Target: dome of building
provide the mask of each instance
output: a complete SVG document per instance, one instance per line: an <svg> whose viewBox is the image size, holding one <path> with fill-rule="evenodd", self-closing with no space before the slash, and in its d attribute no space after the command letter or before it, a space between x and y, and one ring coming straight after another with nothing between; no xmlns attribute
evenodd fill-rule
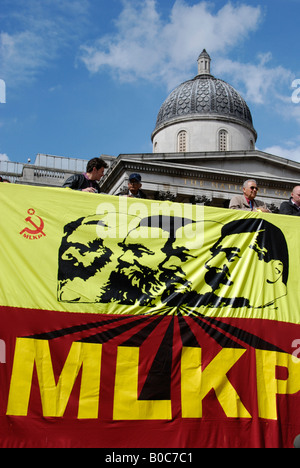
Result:
<svg viewBox="0 0 300 468"><path fill-rule="evenodd" d="M157 117L156 130L167 123L176 121L188 116L195 118L208 115L225 117L236 119L252 127L253 125L251 113L245 101L233 87L224 81L216 78L211 75L198 75L195 78L184 83L179 86L170 94L161 107Z"/></svg>
<svg viewBox="0 0 300 468"><path fill-rule="evenodd" d="M198 76L179 85L167 98L160 108L157 118L156 126L152 136L155 152L174 152L173 141L169 141L170 147L166 148L168 136L160 134L176 124L176 130L181 125L183 131L187 132L185 140L189 140L190 147L185 151L213 151L222 149L231 150L254 149L254 144L258 136L254 128L251 113L244 99L232 86L220 79L215 78L210 72L210 64L211 60L205 49L198 59ZM219 144L216 145L215 131L218 127L223 136L227 133L227 147L220 148ZM206 136L201 142L196 134L201 133L201 129L212 137L210 144ZM173 131L168 130L168 135L174 139ZM238 138L237 132L241 132ZM177 151L180 151L177 144ZM220 138L216 139L220 143ZM193 126L188 124L192 122Z"/></svg>

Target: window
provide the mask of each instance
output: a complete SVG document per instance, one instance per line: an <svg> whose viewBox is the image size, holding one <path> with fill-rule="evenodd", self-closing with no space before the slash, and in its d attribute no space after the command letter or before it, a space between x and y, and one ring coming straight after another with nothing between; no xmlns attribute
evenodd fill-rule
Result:
<svg viewBox="0 0 300 468"><path fill-rule="evenodd" d="M219 135L219 151L227 151L228 148L227 147L228 134L226 130L220 130Z"/></svg>
<svg viewBox="0 0 300 468"><path fill-rule="evenodd" d="M187 150L187 132L185 131L180 131L178 135L178 143L177 148L178 146L178 152L186 152Z"/></svg>

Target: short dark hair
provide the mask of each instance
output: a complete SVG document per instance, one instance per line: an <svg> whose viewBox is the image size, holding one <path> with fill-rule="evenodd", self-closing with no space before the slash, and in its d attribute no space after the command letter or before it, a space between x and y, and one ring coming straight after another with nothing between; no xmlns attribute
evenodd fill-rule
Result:
<svg viewBox="0 0 300 468"><path fill-rule="evenodd" d="M284 234L278 227L263 219L244 219L233 221L223 226L220 239L217 241L217 245L222 239L231 234L238 234L248 232L259 232L256 241L256 246L252 247L258 255L259 260L263 260L267 263L272 260L278 260L282 262L283 266L283 274L282 279L285 285L287 284L289 269L289 256L287 244Z"/></svg>
<svg viewBox="0 0 300 468"><path fill-rule="evenodd" d="M98 170L103 167L106 168L108 168L108 166L106 162L101 158L92 158L87 164L86 172L88 173L92 172L94 167Z"/></svg>

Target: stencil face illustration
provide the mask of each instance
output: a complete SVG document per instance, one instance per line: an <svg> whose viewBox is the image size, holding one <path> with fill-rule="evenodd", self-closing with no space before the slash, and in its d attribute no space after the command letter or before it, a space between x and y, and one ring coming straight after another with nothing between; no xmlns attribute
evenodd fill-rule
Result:
<svg viewBox="0 0 300 468"><path fill-rule="evenodd" d="M221 237L211 248L211 256L205 264L207 271L205 278L206 283L209 284L217 297L233 304L244 298L244 304L252 308L266 307L274 304L275 300L287 294L286 288L288 273L288 252L285 239L280 229L268 222L261 220L249 220L234 221L223 227Z"/></svg>
<svg viewBox="0 0 300 468"><path fill-rule="evenodd" d="M119 258L122 253L122 249L118 245L115 240L116 225L120 226L123 222L127 223L128 218L120 214L119 215L95 215L79 219L65 226L64 235L59 251L58 290L58 300L61 302L77 302L92 303L99 302L100 297L104 292L104 288L109 279L111 272L117 268Z"/></svg>
<svg viewBox="0 0 300 468"><path fill-rule="evenodd" d="M171 313L166 308L175 308L174 313L203 313L203 307L260 308L273 306L277 299L287 294L288 263L288 252L285 239L280 229L264 220L254 219L238 220L218 227L217 240L213 237L202 245L194 232L194 239L187 235L196 223L190 219L161 216L143 218L131 217L129 221L119 213L118 218L97 215L79 219L66 226L59 253L58 290L58 301L63 302L106 303L112 302L122 304L144 306L155 309L159 306L166 309L164 313ZM116 224L127 223L122 232L126 232L125 238L117 238L108 234L115 232ZM207 221L205 226L209 228L213 221Z"/></svg>

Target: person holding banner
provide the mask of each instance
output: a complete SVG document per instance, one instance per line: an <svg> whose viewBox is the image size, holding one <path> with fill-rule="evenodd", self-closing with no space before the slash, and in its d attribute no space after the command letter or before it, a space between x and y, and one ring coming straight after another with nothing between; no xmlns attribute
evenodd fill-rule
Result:
<svg viewBox="0 0 300 468"><path fill-rule="evenodd" d="M291 194L289 201L286 201L281 204L280 209L280 214L296 216L300 216L300 186L295 186Z"/></svg>
<svg viewBox="0 0 300 468"><path fill-rule="evenodd" d="M64 182L63 187L84 192L96 193L100 193L99 183L98 183L104 174L104 170L108 167L107 163L101 158L92 158L87 164L86 173L82 174L75 174L70 177Z"/></svg>
<svg viewBox="0 0 300 468"><path fill-rule="evenodd" d="M3 179L0 175L0 182L5 183L9 183L11 182L7 179Z"/></svg>
<svg viewBox="0 0 300 468"><path fill-rule="evenodd" d="M117 196L126 196L132 198L148 199L145 193L141 190L142 185L141 180L142 182L141 175L137 173L134 173L129 176L128 187L127 189L117 194Z"/></svg>
<svg viewBox="0 0 300 468"><path fill-rule="evenodd" d="M243 195L236 195L231 199L229 208L232 209L247 211L259 211L266 212L270 213L270 210L266 206L264 202L255 199L259 190L256 181L252 179L244 181L243 188Z"/></svg>

